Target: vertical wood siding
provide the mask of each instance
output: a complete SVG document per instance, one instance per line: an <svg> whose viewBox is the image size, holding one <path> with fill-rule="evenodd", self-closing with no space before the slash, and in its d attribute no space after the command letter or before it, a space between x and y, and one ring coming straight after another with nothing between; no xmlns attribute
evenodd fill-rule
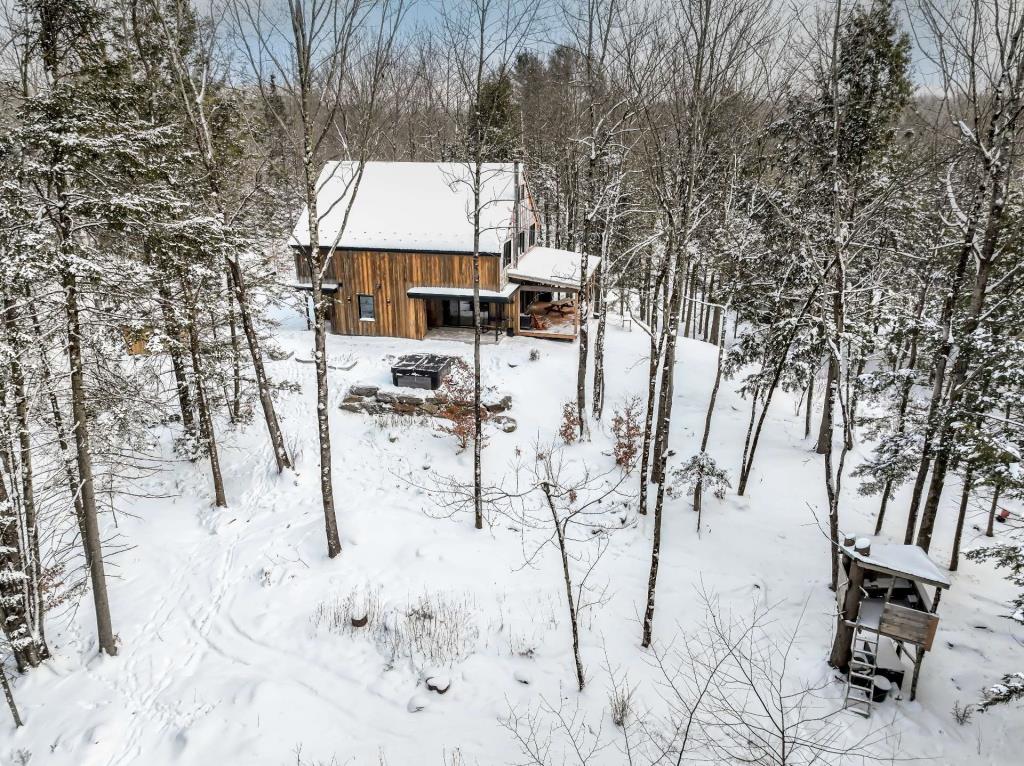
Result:
<svg viewBox="0 0 1024 766"><path fill-rule="evenodd" d="M341 286L335 294L333 331L340 334L397 337L421 339L427 332L427 300L407 298L406 290L413 286L472 288L472 256L466 254L341 250L334 254L332 265L335 277ZM497 291L501 288L500 256L480 255L481 289ZM375 321L359 320L358 295L374 296ZM300 267L298 274L300 279L304 276Z"/></svg>

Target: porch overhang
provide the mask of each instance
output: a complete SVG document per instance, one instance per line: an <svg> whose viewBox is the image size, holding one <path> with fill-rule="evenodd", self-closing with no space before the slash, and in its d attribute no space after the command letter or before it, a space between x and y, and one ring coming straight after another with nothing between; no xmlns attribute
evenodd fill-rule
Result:
<svg viewBox="0 0 1024 766"><path fill-rule="evenodd" d="M578 252L538 246L533 246L519 260L518 264L508 269L507 274L509 279L524 285L540 286L561 291L579 291L581 283L580 272L583 256ZM586 256L586 274L582 282L587 283L591 280L600 262L600 258L593 256Z"/></svg>
<svg viewBox="0 0 1024 766"><path fill-rule="evenodd" d="M435 300L471 300L473 296L473 288L467 288L415 286L407 289L407 297L415 299ZM512 302L514 294L520 286L516 284L509 284L500 291L484 290L479 290L479 298L481 302L504 304Z"/></svg>

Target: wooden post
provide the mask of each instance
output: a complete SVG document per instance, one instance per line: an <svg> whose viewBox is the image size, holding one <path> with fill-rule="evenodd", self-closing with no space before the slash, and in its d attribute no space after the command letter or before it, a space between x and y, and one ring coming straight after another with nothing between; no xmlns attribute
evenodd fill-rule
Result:
<svg viewBox="0 0 1024 766"><path fill-rule="evenodd" d="M910 701L914 701L916 698L916 694L920 671L925 652L922 646L915 646L915 658L910 691Z"/></svg>
<svg viewBox="0 0 1024 766"><path fill-rule="evenodd" d="M910 701L916 700L916 694L920 671L924 656L926 651L924 646L916 646L914 668L911 685L910 694ZM942 592L942 588L936 588L935 597L930 610L930 614L936 614L941 598Z"/></svg>

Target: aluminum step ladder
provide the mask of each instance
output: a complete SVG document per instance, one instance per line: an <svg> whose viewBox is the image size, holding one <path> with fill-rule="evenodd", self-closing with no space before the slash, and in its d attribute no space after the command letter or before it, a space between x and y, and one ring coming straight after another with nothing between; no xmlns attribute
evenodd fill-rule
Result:
<svg viewBox="0 0 1024 766"><path fill-rule="evenodd" d="M881 636L874 631L864 630L858 623L854 628L851 658L847 675L843 708L852 711L866 718L870 717L873 705L874 679L877 674L878 653Z"/></svg>

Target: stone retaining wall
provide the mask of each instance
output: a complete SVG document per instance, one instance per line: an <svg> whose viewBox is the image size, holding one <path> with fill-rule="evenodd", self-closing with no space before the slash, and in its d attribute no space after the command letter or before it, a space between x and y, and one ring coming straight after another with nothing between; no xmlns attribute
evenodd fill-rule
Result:
<svg viewBox="0 0 1024 766"><path fill-rule="evenodd" d="M444 398L434 394L423 394L388 391L372 385L352 385L340 405L342 411L375 415L393 413L401 415L416 415L430 417L436 417L449 404ZM515 420L503 414L511 408L512 398L507 395L495 400L483 402L487 420L491 421L507 432L513 432L516 427ZM457 414L472 413L472 402L456 402L454 407Z"/></svg>

